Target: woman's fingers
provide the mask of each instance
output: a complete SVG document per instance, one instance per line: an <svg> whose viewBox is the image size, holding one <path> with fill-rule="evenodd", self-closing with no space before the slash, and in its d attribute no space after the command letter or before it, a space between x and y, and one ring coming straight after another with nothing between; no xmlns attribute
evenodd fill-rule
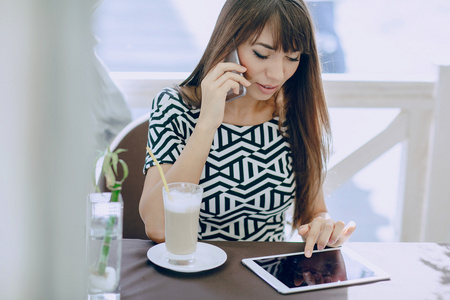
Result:
<svg viewBox="0 0 450 300"><path fill-rule="evenodd" d="M301 237L302 235L302 238L306 238L306 236L309 232L310 228L309 224L305 224L303 225L298 228L298 232Z"/></svg>
<svg viewBox="0 0 450 300"><path fill-rule="evenodd" d="M227 87L227 83L228 85L232 84L236 84L238 86L240 84L247 87L250 85L250 82L242 76L238 74L231 72L226 72L216 80L215 84L219 87Z"/></svg>
<svg viewBox="0 0 450 300"><path fill-rule="evenodd" d="M298 228L298 232L305 242L305 248L304 252L306 257L311 257L315 243L320 251L327 246L336 247L342 245L346 241L347 241L356 228L356 223L350 222L346 227L344 222L340 221L334 222L333 220L320 217L314 219L311 223L302 225Z"/></svg>
<svg viewBox="0 0 450 300"><path fill-rule="evenodd" d="M240 73L245 73L247 69L246 67L233 63L220 63L213 68L205 77L205 80L212 82L216 81L220 78L225 74L233 74L242 77L244 77L238 74L237 73ZM236 73L235 74L233 71L238 72Z"/></svg>
<svg viewBox="0 0 450 300"><path fill-rule="evenodd" d="M326 241L325 245L333 246L336 242L340 237L345 227L345 223L341 221L338 221L334 224L334 228L332 233L329 237L328 241Z"/></svg>
<svg viewBox="0 0 450 300"><path fill-rule="evenodd" d="M355 230L356 228L356 223L352 221L348 223L342 231L341 234L336 242L329 246L335 247L339 246L343 244L348 240Z"/></svg>
<svg viewBox="0 0 450 300"><path fill-rule="evenodd" d="M327 219L322 221L321 226L321 231L318 237L317 242L317 248L320 250L324 249L327 244L328 244L330 237L334 232L336 228L337 223L334 223L334 221L330 219Z"/></svg>
<svg viewBox="0 0 450 300"><path fill-rule="evenodd" d="M320 217L318 217L313 220L309 225L310 228L308 233L306 237L305 252L305 256L309 258L312 254L312 252L322 230L322 225L324 221L324 219Z"/></svg>
<svg viewBox="0 0 450 300"><path fill-rule="evenodd" d="M251 83L243 76L235 72L240 72L242 73L246 71L246 68L240 65L232 63L220 63L210 71L205 77L201 84L202 90L202 101L210 101L214 99L221 100L225 100L226 95L231 88L235 93L239 92L240 84L246 87L250 86Z"/></svg>

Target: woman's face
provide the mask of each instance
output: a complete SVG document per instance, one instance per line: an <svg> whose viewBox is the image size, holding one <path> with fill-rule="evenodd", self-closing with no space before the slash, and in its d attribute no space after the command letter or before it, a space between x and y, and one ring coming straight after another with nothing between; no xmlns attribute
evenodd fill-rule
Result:
<svg viewBox="0 0 450 300"><path fill-rule="evenodd" d="M257 100L267 100L271 98L295 72L299 64L301 52L289 52L275 51L271 27L266 25L261 34L254 44L252 44L252 39L238 46L238 52L241 64L247 68L245 75L244 73L245 78L251 82L251 86L247 87L247 96Z"/></svg>

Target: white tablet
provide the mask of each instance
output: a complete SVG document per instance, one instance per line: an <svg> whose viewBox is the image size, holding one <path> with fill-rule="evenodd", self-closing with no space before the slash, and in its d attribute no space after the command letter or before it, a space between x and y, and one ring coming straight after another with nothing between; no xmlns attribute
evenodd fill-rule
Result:
<svg viewBox="0 0 450 300"><path fill-rule="evenodd" d="M390 279L388 274L373 264L362 258L352 251L344 247L345 248L328 248L320 251L315 249L311 258L306 258L303 252L252 258L243 259L242 263L274 288L281 294L285 294L352 285L357 284Z"/></svg>

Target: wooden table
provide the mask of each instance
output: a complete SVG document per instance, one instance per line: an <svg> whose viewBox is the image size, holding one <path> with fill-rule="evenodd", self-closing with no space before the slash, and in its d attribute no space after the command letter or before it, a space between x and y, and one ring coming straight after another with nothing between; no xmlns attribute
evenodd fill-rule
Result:
<svg viewBox="0 0 450 300"><path fill-rule="evenodd" d="M276 242L208 242L221 248L226 252L228 257L226 263L219 268L199 273L188 274L173 272L156 266L148 260L146 254L148 249L155 244L150 241L131 239L124 239L123 244L123 255L120 288L121 299L125 300L132 299L199 299L203 300L218 299L350 299L380 299L384 300L395 299L450 299L450 245L446 244L422 243L348 243L344 246L356 252L361 256L374 263L391 275L391 280L353 286L286 295L280 294L240 263L242 258L303 251L304 243Z"/></svg>

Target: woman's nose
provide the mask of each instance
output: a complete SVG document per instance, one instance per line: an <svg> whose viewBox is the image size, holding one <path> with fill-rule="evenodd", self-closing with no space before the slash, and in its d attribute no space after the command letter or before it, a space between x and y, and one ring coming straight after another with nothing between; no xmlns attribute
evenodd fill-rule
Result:
<svg viewBox="0 0 450 300"><path fill-rule="evenodd" d="M278 61L274 61L273 63L269 65L266 73L269 78L277 83L281 82L284 78L284 67L283 62Z"/></svg>

